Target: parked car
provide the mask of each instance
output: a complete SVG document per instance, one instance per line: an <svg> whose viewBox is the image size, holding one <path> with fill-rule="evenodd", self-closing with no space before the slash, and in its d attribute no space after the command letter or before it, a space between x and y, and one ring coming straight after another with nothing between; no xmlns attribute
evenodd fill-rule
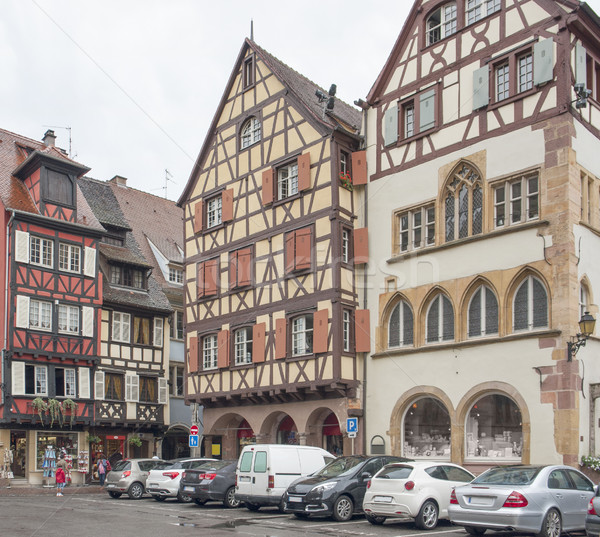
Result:
<svg viewBox="0 0 600 537"><path fill-rule="evenodd" d="M288 487L284 496L284 512L292 513L299 518L306 518L311 515L332 516L337 521L347 521L356 513L362 512L362 503L369 479L379 471L386 463L407 461L401 457L353 455L337 458L322 469L307 477L296 480Z"/></svg>
<svg viewBox="0 0 600 537"><path fill-rule="evenodd" d="M192 499L199 505L203 505L208 501L219 501L223 502L224 506L230 508L235 508L239 506L241 502L235 497L235 485L237 460L219 460L204 463L200 466L184 470L180 483L180 494L184 494Z"/></svg>
<svg viewBox="0 0 600 537"><path fill-rule="evenodd" d="M452 493L448 511L451 522L464 526L466 531L472 535L481 535L488 529L535 533L540 537L559 537L562 532L585 530L586 513L590 499L595 495L594 485L585 475L572 467L559 465L543 466L526 465L491 468L473 480L470 484L458 487Z"/></svg>
<svg viewBox="0 0 600 537"><path fill-rule="evenodd" d="M588 507L585 523L585 529L588 537L600 537L600 489L597 488L595 495L590 500Z"/></svg>
<svg viewBox="0 0 600 537"><path fill-rule="evenodd" d="M177 498L178 502L189 503L193 499L180 491L180 482L182 475L185 470L199 466L214 459L202 458L183 458L177 459L155 466L149 473L146 484L146 491L151 494L154 499L158 501L163 501L169 498Z"/></svg>
<svg viewBox="0 0 600 537"><path fill-rule="evenodd" d="M389 464L376 473L367 485L367 489L363 502L363 510L368 521L376 525L383 524L386 518L413 519L419 529L430 530L436 527L439 519L447 519L450 496L453 488L471 482L476 477L461 466L447 462L415 461L411 462Z"/></svg>
<svg viewBox="0 0 600 537"><path fill-rule="evenodd" d="M117 462L106 476L105 487L109 495L113 498L119 498L124 492L132 499L140 499L143 495L145 491L146 482L149 472L157 465L165 462L164 460L139 458L140 459L123 459Z"/></svg>
<svg viewBox="0 0 600 537"><path fill-rule="evenodd" d="M244 447L238 461L236 495L237 501L242 501L249 510L255 511L264 505L274 505L282 509L282 498L285 491L291 482L298 478L306 476L318 470L336 458L322 448L302 445L257 444Z"/></svg>

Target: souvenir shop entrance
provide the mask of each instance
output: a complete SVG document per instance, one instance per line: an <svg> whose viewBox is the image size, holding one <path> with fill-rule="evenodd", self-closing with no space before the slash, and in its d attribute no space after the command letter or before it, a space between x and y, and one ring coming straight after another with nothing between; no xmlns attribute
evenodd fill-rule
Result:
<svg viewBox="0 0 600 537"><path fill-rule="evenodd" d="M27 452L26 431L11 431L10 444L10 448L12 452L12 470L14 478L25 478L26 474L27 460L26 456Z"/></svg>

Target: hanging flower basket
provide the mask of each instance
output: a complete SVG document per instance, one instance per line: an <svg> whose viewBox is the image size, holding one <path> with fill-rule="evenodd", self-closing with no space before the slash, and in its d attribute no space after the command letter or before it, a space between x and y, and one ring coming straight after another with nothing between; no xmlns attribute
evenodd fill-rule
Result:
<svg viewBox="0 0 600 537"><path fill-rule="evenodd" d="M63 417L66 412L70 410L70 428L72 428L76 415L77 405L72 399L68 398L62 402L62 409Z"/></svg>
<svg viewBox="0 0 600 537"><path fill-rule="evenodd" d="M36 397L31 403L32 407L37 413L39 417L41 425L45 424L44 423L44 419L43 415L47 412L48 408L48 404L40 397Z"/></svg>
<svg viewBox="0 0 600 537"><path fill-rule="evenodd" d="M132 436L128 441L131 446L140 447L142 446L142 441L140 437L138 436Z"/></svg>
<svg viewBox="0 0 600 537"><path fill-rule="evenodd" d="M347 172L341 172L340 175L340 180L342 187L346 188L347 190L351 191L353 190L352 179L349 173Z"/></svg>

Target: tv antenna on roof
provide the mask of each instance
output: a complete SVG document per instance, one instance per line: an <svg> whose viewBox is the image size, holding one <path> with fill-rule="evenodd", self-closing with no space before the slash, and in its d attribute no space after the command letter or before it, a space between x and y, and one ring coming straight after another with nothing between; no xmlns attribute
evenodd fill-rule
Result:
<svg viewBox="0 0 600 537"><path fill-rule="evenodd" d="M66 129L68 132L69 143L69 147L68 154L69 158L72 158L71 141L72 143L71 132L71 127L55 126L43 125L44 128L61 129Z"/></svg>
<svg viewBox="0 0 600 537"><path fill-rule="evenodd" d="M176 182L171 179L173 177L171 173L166 168L165 171L165 186L163 187L164 191L164 198L167 199L167 191L168 183L169 181L173 183L173 184L177 184Z"/></svg>

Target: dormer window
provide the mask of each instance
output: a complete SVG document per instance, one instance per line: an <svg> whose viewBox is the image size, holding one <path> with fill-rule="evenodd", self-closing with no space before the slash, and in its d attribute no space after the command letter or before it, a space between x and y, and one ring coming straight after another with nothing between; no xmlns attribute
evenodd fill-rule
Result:
<svg viewBox="0 0 600 537"><path fill-rule="evenodd" d="M169 282L177 284L183 284L183 271L181 268L173 267L169 267Z"/></svg>
<svg viewBox="0 0 600 537"><path fill-rule="evenodd" d="M73 206L74 204L74 185L72 180L67 174L48 169L47 172L47 187L44 194L44 199L48 201L62 205Z"/></svg>
<svg viewBox="0 0 600 537"><path fill-rule="evenodd" d="M440 7L433 12L427 20L426 26L427 30L427 45L431 45L455 33L457 29L457 7L455 2L450 2Z"/></svg>
<svg viewBox="0 0 600 537"><path fill-rule="evenodd" d="M244 149L260 141L261 139L261 123L256 117L252 117L245 122L242 127L241 132L241 149Z"/></svg>
<svg viewBox="0 0 600 537"><path fill-rule="evenodd" d="M145 289L145 280L143 271L141 270L125 266L113 265L110 271L110 278L112 284L141 289Z"/></svg>
<svg viewBox="0 0 600 537"><path fill-rule="evenodd" d="M466 0L466 18L467 24L471 24L483 18L501 10L501 0Z"/></svg>

